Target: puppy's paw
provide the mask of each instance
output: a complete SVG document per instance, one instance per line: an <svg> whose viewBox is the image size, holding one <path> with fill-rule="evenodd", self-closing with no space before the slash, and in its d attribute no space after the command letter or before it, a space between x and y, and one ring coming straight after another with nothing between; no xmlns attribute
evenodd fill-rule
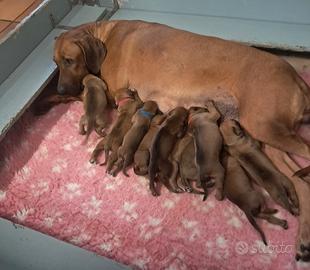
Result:
<svg viewBox="0 0 310 270"><path fill-rule="evenodd" d="M281 225L283 229L287 230L289 227L288 226L288 222L285 220L283 220Z"/></svg>
<svg viewBox="0 0 310 270"><path fill-rule="evenodd" d="M223 193L221 191L217 191L215 195L215 198L220 201L222 201L224 198Z"/></svg>
<svg viewBox="0 0 310 270"><path fill-rule="evenodd" d="M158 197L160 195L156 192L152 192L152 194L154 197Z"/></svg>
<svg viewBox="0 0 310 270"><path fill-rule="evenodd" d="M79 134L82 135L86 135L86 130L84 128L80 128L79 130Z"/></svg>
<svg viewBox="0 0 310 270"><path fill-rule="evenodd" d="M296 245L296 257L295 257L297 261L301 260L306 262L310 261L310 230L309 223L305 221L298 225L300 226L299 231L298 237Z"/></svg>
<svg viewBox="0 0 310 270"><path fill-rule="evenodd" d="M92 164L97 164L97 162L95 158L92 158L88 161Z"/></svg>
<svg viewBox="0 0 310 270"><path fill-rule="evenodd" d="M192 193L193 191L194 190L190 187L185 187L184 190L185 192Z"/></svg>

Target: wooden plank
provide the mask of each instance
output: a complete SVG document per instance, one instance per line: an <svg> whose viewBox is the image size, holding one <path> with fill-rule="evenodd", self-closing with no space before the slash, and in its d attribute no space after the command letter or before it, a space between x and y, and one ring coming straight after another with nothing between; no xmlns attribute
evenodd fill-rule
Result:
<svg viewBox="0 0 310 270"><path fill-rule="evenodd" d="M114 270L125 270L129 268L104 257L53 238L20 225L16 225L13 223L4 219L0 218L1 243L0 248L0 269L7 270L56 270L54 269L63 270L71 269L78 270L83 270L87 269L96 270L101 270L105 269Z"/></svg>
<svg viewBox="0 0 310 270"><path fill-rule="evenodd" d="M0 19L3 20L7 20L14 21L30 7L35 1L36 0L22 0L24 1L16 0L4 0L0 1Z"/></svg>
<svg viewBox="0 0 310 270"><path fill-rule="evenodd" d="M11 33L9 37L6 37L0 40L0 84L4 81L31 52L47 35L53 28L50 15L52 16L56 24L72 9L68 1L58 0L49 0L43 4L35 13L22 24L18 25L16 29Z"/></svg>
<svg viewBox="0 0 310 270"><path fill-rule="evenodd" d="M143 20L162 23L170 26L200 34L220 37L225 39L243 42L248 44L270 48L278 48L287 50L302 51L310 52L310 35L305 33L310 33L310 24L299 24L280 22L273 22L258 20L252 20L237 18L231 18L208 16L203 16L179 14L145 11L126 9L119 9L112 17L111 19L116 19Z"/></svg>

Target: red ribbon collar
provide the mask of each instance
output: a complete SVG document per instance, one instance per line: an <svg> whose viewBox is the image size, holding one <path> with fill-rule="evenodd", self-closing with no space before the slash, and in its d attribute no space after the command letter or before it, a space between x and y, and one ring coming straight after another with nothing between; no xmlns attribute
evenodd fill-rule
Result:
<svg viewBox="0 0 310 270"><path fill-rule="evenodd" d="M120 107L124 105L130 100L132 100L132 98L130 97L126 97L124 98L120 100L119 100L117 105Z"/></svg>

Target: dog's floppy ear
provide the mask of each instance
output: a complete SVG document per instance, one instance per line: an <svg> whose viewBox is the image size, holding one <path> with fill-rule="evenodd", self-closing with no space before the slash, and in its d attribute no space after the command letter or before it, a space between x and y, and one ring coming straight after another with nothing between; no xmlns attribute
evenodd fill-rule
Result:
<svg viewBox="0 0 310 270"><path fill-rule="evenodd" d="M232 127L234 134L238 136L238 137L242 137L246 134L244 134L244 130L243 129L239 123L240 122L234 121L234 124L236 124Z"/></svg>
<svg viewBox="0 0 310 270"><path fill-rule="evenodd" d="M107 51L107 49L104 43L100 40L90 35L86 35L81 39L76 42L76 43L80 48L83 54L86 65L90 73L95 74L99 74L101 65L105 58Z"/></svg>

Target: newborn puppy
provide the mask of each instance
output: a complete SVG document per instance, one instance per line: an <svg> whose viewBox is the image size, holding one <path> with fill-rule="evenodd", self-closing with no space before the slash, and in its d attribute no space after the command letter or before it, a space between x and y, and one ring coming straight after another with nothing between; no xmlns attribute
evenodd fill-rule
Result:
<svg viewBox="0 0 310 270"><path fill-rule="evenodd" d="M112 176L116 176L120 170L128 177L126 169L133 161L135 153L141 141L148 130L150 126L153 116L157 113L159 109L157 103L153 101L146 101L141 109L136 112L132 119L132 126L128 131L125 136L122 144L118 150L118 158L115 164L115 166L111 171Z"/></svg>
<svg viewBox="0 0 310 270"><path fill-rule="evenodd" d="M173 192L177 192L168 183L171 171L171 163L169 160L169 156L173 149L177 139L183 137L186 129L186 125L188 114L187 110L183 107L177 107L168 113L167 118L162 124L160 128L156 134L153 140L150 153L149 173L150 183L150 189L153 196L159 196L155 188L155 177L157 176L169 190Z"/></svg>
<svg viewBox="0 0 310 270"><path fill-rule="evenodd" d="M197 194L206 194L193 188L190 181L196 181L199 179L198 168L195 159L196 157L194 141L193 137L188 134L186 134L182 139L178 140L171 155L172 171L171 176L169 180L170 185L175 189L178 189ZM177 181L178 171L180 175L180 182L178 185ZM206 187L210 187L213 186L213 183L209 182ZM207 199L205 195L204 200Z"/></svg>
<svg viewBox="0 0 310 270"><path fill-rule="evenodd" d="M135 113L143 104L143 103L138 95L137 91L133 91L129 89L121 89L116 92L115 99L118 106L118 113L116 121L115 121L109 134L98 143L96 147L92 153L90 161L92 163L96 162L99 154L103 149L105 152L105 162L102 164L104 165L108 163L107 167L107 171L110 171L114 163L117 159L117 152L119 147L122 143L125 135L131 126L131 118ZM111 150L111 155L109 154Z"/></svg>
<svg viewBox="0 0 310 270"><path fill-rule="evenodd" d="M160 124L165 120L166 116L162 114L159 114L154 116L151 122L150 128L149 129L142 140L137 150L134 155L134 170L135 174L140 175L146 175L148 174L148 170L150 155L150 150L153 138L160 127Z"/></svg>
<svg viewBox="0 0 310 270"><path fill-rule="evenodd" d="M103 131L107 124L107 117L106 110L108 105L107 90L107 86L104 81L97 77L90 74L85 76L83 80L84 90L82 95L84 110L85 114L80 118L79 127L79 134L83 135L87 134L86 139L87 140L91 132L95 129L99 136L104 136L105 134Z"/></svg>
<svg viewBox="0 0 310 270"><path fill-rule="evenodd" d="M245 214L249 221L252 225L259 233L266 246L267 244L266 238L261 228L256 224L255 217L259 218L264 219L273 224L278 225L285 229L288 229L287 221L278 218L272 215L277 212L277 209L272 209L267 207L263 194L259 191L255 190L250 180L236 159L232 157L227 155L224 159L224 165L226 170L226 174L224 186L224 193L227 198L233 203L237 205Z"/></svg>
<svg viewBox="0 0 310 270"><path fill-rule="evenodd" d="M221 116L214 104L213 101L208 101L205 108L201 107L190 107L189 112L189 119L188 123L189 127L189 131L193 134L196 152L196 161L198 166L199 176L197 183L198 187L202 186L205 192L207 192L206 183L210 180L214 180L215 183L216 193L215 197L219 200L223 200L223 191L224 169L220 162L220 156L222 148L222 139L217 122Z"/></svg>
<svg viewBox="0 0 310 270"><path fill-rule="evenodd" d="M223 136L227 151L230 155L236 159L248 174L252 178L261 186L266 189L266 190L276 202L293 214L298 215L299 211L299 204L295 189L289 179L276 168L268 157L261 151L259 143L243 130L238 122L234 120L228 120L221 123L220 130Z"/></svg>

